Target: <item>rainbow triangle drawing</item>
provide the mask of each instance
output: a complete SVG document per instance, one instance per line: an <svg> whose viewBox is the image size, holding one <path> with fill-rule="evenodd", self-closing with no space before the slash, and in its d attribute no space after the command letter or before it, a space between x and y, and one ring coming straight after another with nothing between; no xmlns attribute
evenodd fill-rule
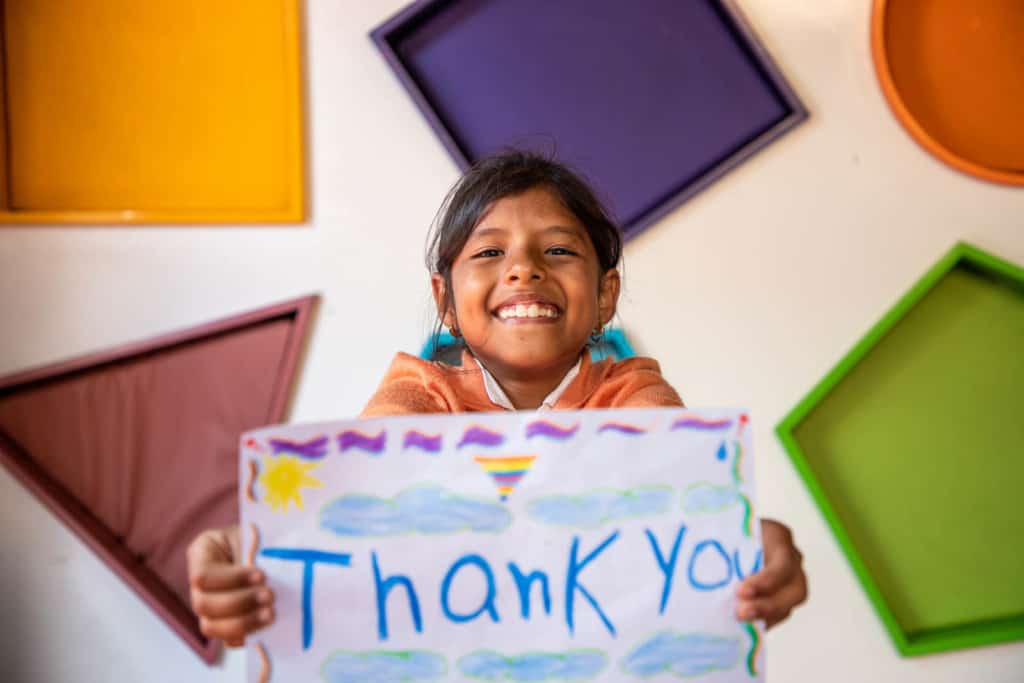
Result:
<svg viewBox="0 0 1024 683"><path fill-rule="evenodd" d="M531 467L537 456L533 455L518 455L514 456L475 456L474 459L486 473L490 475L495 482L501 501L506 501L509 494Z"/></svg>

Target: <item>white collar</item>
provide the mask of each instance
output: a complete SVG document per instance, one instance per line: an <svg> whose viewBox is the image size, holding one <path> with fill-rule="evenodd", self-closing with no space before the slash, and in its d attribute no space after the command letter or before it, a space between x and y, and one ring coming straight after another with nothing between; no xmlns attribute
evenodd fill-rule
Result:
<svg viewBox="0 0 1024 683"><path fill-rule="evenodd" d="M473 357L482 372L486 392L491 402L507 410L514 411L515 408L498 382L479 360ZM582 361L582 355L575 365L569 370L560 383L543 401L537 410L551 410L566 389L579 373Z"/></svg>

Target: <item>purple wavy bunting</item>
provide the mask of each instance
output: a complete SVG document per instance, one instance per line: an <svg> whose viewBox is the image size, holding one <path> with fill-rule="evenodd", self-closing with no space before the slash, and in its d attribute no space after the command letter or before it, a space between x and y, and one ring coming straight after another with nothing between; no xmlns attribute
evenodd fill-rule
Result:
<svg viewBox="0 0 1024 683"><path fill-rule="evenodd" d="M346 430L339 434L337 438L339 449L343 452L353 448L357 448L375 454L380 454L384 450L386 443L386 431L382 429L379 434L373 436L365 434L357 430Z"/></svg>
<svg viewBox="0 0 1024 683"><path fill-rule="evenodd" d="M602 433L608 431L612 431L624 434L633 435L637 435L646 433L646 429L632 425L621 423L609 422L601 425L598 430L598 433Z"/></svg>
<svg viewBox="0 0 1024 683"><path fill-rule="evenodd" d="M324 435L306 442L301 442L284 439L269 439L269 444L274 455L285 453L293 454L308 459L318 459L322 458L327 454L329 439Z"/></svg>
<svg viewBox="0 0 1024 683"><path fill-rule="evenodd" d="M683 429L688 429L702 431L722 431L730 429L733 425L733 421L729 419L711 420L693 416L688 416L675 420L671 426L670 430Z"/></svg>
<svg viewBox="0 0 1024 683"><path fill-rule="evenodd" d="M528 423L526 427L526 436L528 439L536 436L542 436L560 440L568 439L574 435L579 429L579 424L566 428L545 420L539 420Z"/></svg>
<svg viewBox="0 0 1024 683"><path fill-rule="evenodd" d="M498 446L505 442L505 438L501 433L493 431L477 426L473 426L466 430L457 445L458 448L468 445Z"/></svg>
<svg viewBox="0 0 1024 683"><path fill-rule="evenodd" d="M434 453L440 452L442 443L442 436L439 434L435 436L424 434L415 430L411 430L404 433L403 444L403 449L412 448L418 448L422 450Z"/></svg>

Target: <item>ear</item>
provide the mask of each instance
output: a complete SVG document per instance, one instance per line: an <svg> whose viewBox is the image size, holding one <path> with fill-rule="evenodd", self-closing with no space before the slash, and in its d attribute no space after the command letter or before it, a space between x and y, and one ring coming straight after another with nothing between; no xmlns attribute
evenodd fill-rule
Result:
<svg viewBox="0 0 1024 683"><path fill-rule="evenodd" d="M620 290L621 282L620 275L617 269L613 268L604 273L599 284L598 300L599 310L599 321L602 326L608 324L615 314Z"/></svg>
<svg viewBox="0 0 1024 683"><path fill-rule="evenodd" d="M431 285L437 311L437 314L443 325L450 327L456 322L454 312L454 308L450 305L446 306L445 302L446 284L443 276L434 272L431 276Z"/></svg>

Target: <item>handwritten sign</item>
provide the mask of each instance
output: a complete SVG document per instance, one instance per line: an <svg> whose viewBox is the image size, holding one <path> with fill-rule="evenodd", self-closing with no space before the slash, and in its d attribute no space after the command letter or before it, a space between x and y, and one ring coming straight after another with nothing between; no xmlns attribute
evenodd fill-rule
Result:
<svg viewBox="0 0 1024 683"><path fill-rule="evenodd" d="M276 596L276 623L249 639L248 667L250 681L322 680L331 683L459 681L762 681L763 656L759 627L735 620L735 585L762 565L758 525L755 518L749 422L742 411L634 410L410 416L261 429L243 435L240 458L243 555L266 573Z"/></svg>

